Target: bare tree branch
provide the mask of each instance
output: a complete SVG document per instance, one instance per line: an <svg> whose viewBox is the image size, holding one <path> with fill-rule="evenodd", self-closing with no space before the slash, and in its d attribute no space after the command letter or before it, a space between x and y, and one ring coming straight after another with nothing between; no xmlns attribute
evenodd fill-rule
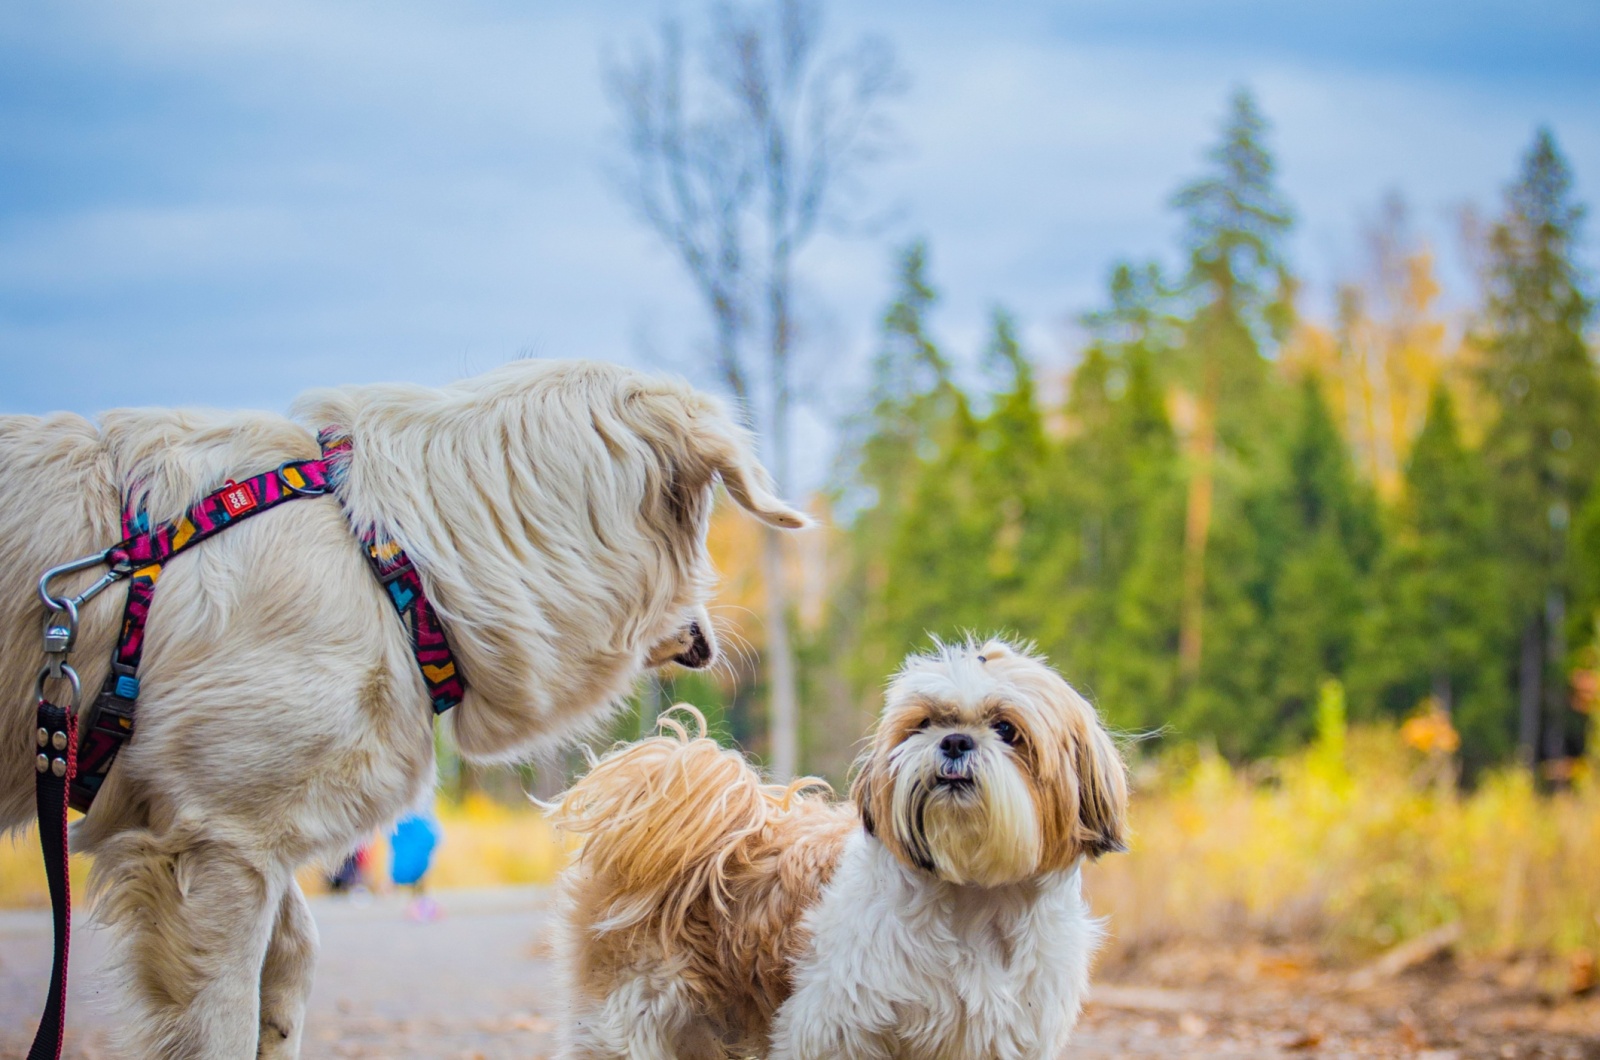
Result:
<svg viewBox="0 0 1600 1060"><path fill-rule="evenodd" d="M792 489L790 424L795 403L795 259L825 221L843 220L862 175L885 156L893 137L884 106L904 85L888 45L869 38L846 50L823 57L821 8L811 0L770 0L713 5L699 68L688 63L682 28L672 20L660 24L653 43L637 45L625 59L607 62L606 83L619 123L628 164L617 177L623 195L649 228L677 255L709 311L714 333L713 369L765 443L765 456L780 490ZM767 654L771 693L771 767L780 776L794 775L798 762L794 660L788 632L788 604L779 539L774 532L764 544Z"/></svg>

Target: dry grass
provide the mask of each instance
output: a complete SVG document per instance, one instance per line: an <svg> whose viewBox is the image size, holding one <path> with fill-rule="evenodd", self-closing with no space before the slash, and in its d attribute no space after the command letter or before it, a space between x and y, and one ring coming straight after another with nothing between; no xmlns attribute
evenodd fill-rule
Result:
<svg viewBox="0 0 1600 1060"><path fill-rule="evenodd" d="M1086 884L1097 912L1111 915L1113 958L1176 939L1236 940L1245 936L1314 942L1330 958L1357 959L1438 926L1460 922L1463 948L1473 954L1600 953L1600 784L1591 763L1577 770L1571 790L1541 795L1525 772L1512 770L1485 778L1472 793L1457 792L1450 758L1422 726L1366 728L1347 733L1334 703L1316 745L1302 753L1243 771L1212 754L1195 751L1143 770L1133 808L1135 836L1129 855L1106 858L1089 870Z"/></svg>

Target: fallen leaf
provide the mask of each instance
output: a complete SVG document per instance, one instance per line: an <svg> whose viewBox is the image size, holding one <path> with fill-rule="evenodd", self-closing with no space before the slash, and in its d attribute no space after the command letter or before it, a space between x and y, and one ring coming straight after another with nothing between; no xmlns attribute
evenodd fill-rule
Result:
<svg viewBox="0 0 1600 1060"><path fill-rule="evenodd" d="M1586 949L1579 949L1571 955L1569 963L1569 991L1576 996L1585 996L1595 990L1600 983L1600 976L1597 976L1597 961L1594 953Z"/></svg>

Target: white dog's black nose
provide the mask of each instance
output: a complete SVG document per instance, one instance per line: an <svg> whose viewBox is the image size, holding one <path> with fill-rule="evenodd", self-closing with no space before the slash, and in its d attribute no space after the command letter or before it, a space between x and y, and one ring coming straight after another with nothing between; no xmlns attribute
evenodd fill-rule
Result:
<svg viewBox="0 0 1600 1060"><path fill-rule="evenodd" d="M949 733L943 737L939 744L940 750L947 758L958 758L973 751L976 745L972 737L965 733Z"/></svg>
<svg viewBox="0 0 1600 1060"><path fill-rule="evenodd" d="M714 651L710 641L698 622L691 622L687 630L692 644L688 649L674 657L674 661L685 667L692 669L704 668L713 659Z"/></svg>

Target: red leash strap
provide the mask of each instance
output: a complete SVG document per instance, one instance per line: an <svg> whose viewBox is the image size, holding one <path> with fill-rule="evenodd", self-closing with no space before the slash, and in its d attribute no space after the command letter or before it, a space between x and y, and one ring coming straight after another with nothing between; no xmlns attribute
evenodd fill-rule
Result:
<svg viewBox="0 0 1600 1060"><path fill-rule="evenodd" d="M37 711L36 750L36 801L41 847L43 852L54 921L54 962L46 1004L27 1060L60 1060L64 1040L67 969L70 933L70 891L67 830L68 790L76 771L77 719L74 713L40 698Z"/></svg>

